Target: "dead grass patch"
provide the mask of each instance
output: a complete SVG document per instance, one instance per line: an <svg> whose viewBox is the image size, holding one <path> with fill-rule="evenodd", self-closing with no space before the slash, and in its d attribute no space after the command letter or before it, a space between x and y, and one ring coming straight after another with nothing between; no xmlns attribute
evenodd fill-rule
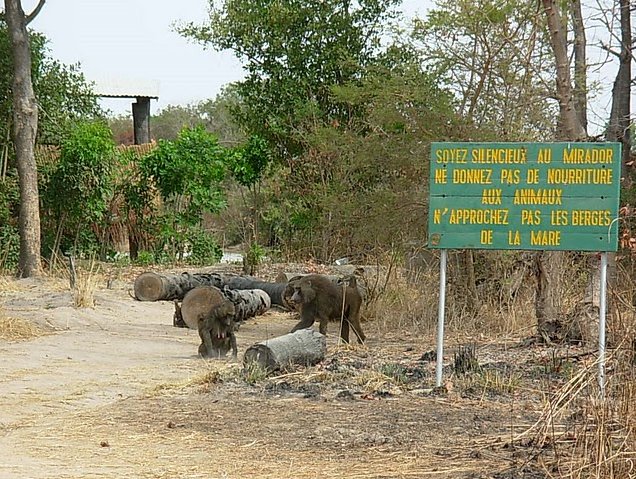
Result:
<svg viewBox="0 0 636 479"><path fill-rule="evenodd" d="M24 319L7 316L1 305L0 307L0 339L8 341L16 341L27 340L44 335L46 332L41 328L30 321Z"/></svg>
<svg viewBox="0 0 636 479"><path fill-rule="evenodd" d="M15 278L8 276L0 276L0 294L13 292L20 291L24 289Z"/></svg>
<svg viewBox="0 0 636 479"><path fill-rule="evenodd" d="M201 392L208 392L214 385L225 382L234 381L242 377L242 366L237 363L227 363L214 360L202 360L201 370L192 376L181 381L158 384L150 393L151 395L166 392L193 388L197 388Z"/></svg>
<svg viewBox="0 0 636 479"><path fill-rule="evenodd" d="M73 292L74 306L77 308L91 308L95 306L95 295L100 279L100 268L96 260L93 257L87 264L82 267L78 267L75 275Z"/></svg>

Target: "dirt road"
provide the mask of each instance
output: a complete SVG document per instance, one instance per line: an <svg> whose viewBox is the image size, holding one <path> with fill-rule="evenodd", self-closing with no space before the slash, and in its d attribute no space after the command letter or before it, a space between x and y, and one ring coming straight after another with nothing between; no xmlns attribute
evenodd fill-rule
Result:
<svg viewBox="0 0 636 479"><path fill-rule="evenodd" d="M528 405L473 399L460 400L429 394L434 364L407 369L420 375L419 383L392 390L374 385L379 376L371 363L413 364L431 344L427 338L408 338L398 343L381 342L369 324L368 345L337 352L332 333L329 340L330 360L318 367L251 384L241 376L238 364L197 358L198 333L173 327L171 302L143 303L131 300L124 282L114 289L101 288L96 295L96 308L80 309L71 308L71 294L60 281L45 280L4 280L0 285L0 299L5 315L28 319L40 325L48 334L17 342L0 341L0 479L34 478L288 478L511 477L502 475L512 463L509 452L492 444L505 443L513 423L525 424L530 421ZM243 325L237 335L240 352L256 341L286 333L294 323L288 313L270 312Z"/></svg>

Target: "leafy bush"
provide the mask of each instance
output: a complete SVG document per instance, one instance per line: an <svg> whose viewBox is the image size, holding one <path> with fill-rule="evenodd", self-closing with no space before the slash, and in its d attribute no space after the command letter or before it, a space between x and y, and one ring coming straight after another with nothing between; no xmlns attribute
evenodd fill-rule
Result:
<svg viewBox="0 0 636 479"><path fill-rule="evenodd" d="M131 175L130 183L124 187L128 207L141 219L144 215L152 214L154 256L156 261L169 263L185 259L186 248L192 247L192 261L202 263L218 261L220 248L215 240L200 230L203 214L207 212L216 213L226 206L225 194L221 187L221 182L225 178L228 150L219 145L217 138L200 127L191 129L185 127L174 141L160 140L157 148L139 160L137 175ZM153 192L161 196L161 207L153 205L157 199Z"/></svg>
<svg viewBox="0 0 636 479"><path fill-rule="evenodd" d="M200 266L218 263L222 256L222 250L214 236L205 231L200 228L194 228L189 231L188 238L191 249L190 255L185 259L188 264Z"/></svg>
<svg viewBox="0 0 636 479"><path fill-rule="evenodd" d="M227 150L219 144L217 138L199 126L192 129L184 128L175 141L160 140L157 148L141 160L140 167L144 174L153 181L164 200L174 200L177 213L181 214L181 220L193 223L199 222L204 211L217 212L225 206L225 199L219 184L225 178L226 168Z"/></svg>
<svg viewBox="0 0 636 479"><path fill-rule="evenodd" d="M0 225L0 270L11 271L16 269L19 261L20 243L20 238L17 228L9 224Z"/></svg>
<svg viewBox="0 0 636 479"><path fill-rule="evenodd" d="M50 230L57 228L57 234L50 231L44 236L55 237L49 246L54 252L62 248L63 251L73 250L77 255L87 255L99 251L100 246L99 233L107 224L108 217L107 213L114 190L113 182L117 156L109 128L103 122L82 122L77 124L62 143L59 161L50 174L50 180L43 188L43 202L49 213L43 222L50 225Z"/></svg>
<svg viewBox="0 0 636 479"><path fill-rule="evenodd" d="M155 261L155 256L152 252L146 251L139 251L138 254L137 258L134 263L143 266L147 266L154 263Z"/></svg>

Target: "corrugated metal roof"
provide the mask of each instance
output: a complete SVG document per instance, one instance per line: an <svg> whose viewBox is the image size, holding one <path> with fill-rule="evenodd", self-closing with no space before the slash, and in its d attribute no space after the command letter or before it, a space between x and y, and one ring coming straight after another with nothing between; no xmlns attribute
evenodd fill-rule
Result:
<svg viewBox="0 0 636 479"><path fill-rule="evenodd" d="M151 80L124 78L103 78L94 81L93 90L97 96L115 98L132 98L143 97L157 99L159 98L159 81Z"/></svg>

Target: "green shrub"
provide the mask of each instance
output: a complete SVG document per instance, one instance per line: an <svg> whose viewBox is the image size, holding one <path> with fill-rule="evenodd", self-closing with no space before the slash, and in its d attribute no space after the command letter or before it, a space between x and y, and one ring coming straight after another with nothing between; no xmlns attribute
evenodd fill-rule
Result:
<svg viewBox="0 0 636 479"><path fill-rule="evenodd" d="M188 264L200 266L218 263L222 256L222 250L214 236L199 228L192 228L189 233L189 241L191 248L191 254L185 259Z"/></svg>
<svg viewBox="0 0 636 479"><path fill-rule="evenodd" d="M14 226L7 224L0 226L0 271L12 271L17 268L19 260L20 244L20 239L18 230Z"/></svg>

